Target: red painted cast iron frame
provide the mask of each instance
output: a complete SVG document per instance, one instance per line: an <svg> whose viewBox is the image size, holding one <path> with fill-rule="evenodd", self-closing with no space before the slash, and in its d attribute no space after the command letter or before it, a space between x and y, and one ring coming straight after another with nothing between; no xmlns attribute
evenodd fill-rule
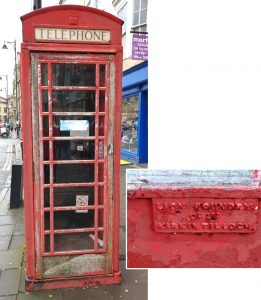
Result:
<svg viewBox="0 0 261 300"><path fill-rule="evenodd" d="M40 139L40 147L44 148L42 142L49 141L49 160L45 161L42 153L40 154L41 168L41 197L42 201L41 205L39 218L41 218L41 248L42 250L40 256L57 256L73 254L94 253L101 253L106 251L106 236L104 228L104 224L106 224L106 213L103 213L103 226L98 226L98 212L103 211L111 210L107 203L100 205L98 203L98 188L102 186L104 194L109 195L108 187L107 176L103 176L102 183L98 178L100 172L107 174L107 164L108 162L107 155L99 159L99 148L98 143L103 142L103 147L108 147L108 115L109 109L108 105L109 91L109 64L107 60L114 61L112 58L105 55L89 55L86 63L86 56L73 56L73 60L69 60L70 56L66 59L64 55L56 56L55 60L51 55L44 55L44 58L40 58L42 54L39 54L38 62L40 65L38 77L38 93L40 96L39 107ZM51 64L67 63L69 62L78 63L82 64L95 65L96 71L96 83L100 83L99 72L99 66L105 65L105 83L104 87L57 87L52 85ZM93 116L95 119L95 124L100 124L100 117L103 118L103 134L100 135L98 126L95 126L95 135L87 137L55 137L52 131L53 125L52 116ZM96 99L95 112L82 113L66 112L52 112L52 99L51 92L60 90L65 91L71 90L76 91L95 91ZM95 141L95 156L94 160L54 160L53 153L53 141L63 141L64 140L91 140ZM58 164L94 164L95 168L95 174L94 183L53 183L53 167ZM90 205L82 207L68 206L64 206L54 207L54 201L53 188L62 187L95 187L94 205ZM95 222L93 228L70 229L58 229L54 230L54 211L76 210L80 210L93 209L95 214L94 218ZM94 249L78 251L62 252L54 251L54 234L65 233L75 233L78 232L94 232ZM42 64L48 64L48 83L45 87L41 83L41 68ZM49 94L49 103L48 111L42 111L42 91L47 91ZM50 174L51 182L47 184L44 183L43 169L44 165L49 165L51 170ZM105 108L103 113L99 109L99 95L100 91L105 91ZM49 128L48 137L43 135L43 129L42 127L43 117L49 117ZM44 188L51 188L50 193L50 208L44 206ZM45 231L44 224L44 212L50 213L50 229ZM45 247L44 235L50 235L50 251L44 251ZM98 232L103 232L103 249L98 249ZM40 260L38 257L35 264L41 264ZM98 170L101 163L103 166L102 170ZM37 216L37 211L34 215Z"/></svg>
<svg viewBox="0 0 261 300"><path fill-rule="evenodd" d="M151 184L150 187L143 188L141 187L128 191L127 210L127 267L132 268L168 268L172 267L183 268L202 268L231 267L235 268L256 267L261 267L261 226L257 226L261 221L261 216L260 211L257 211L257 224L255 232L248 233L228 232L224 233L220 232L210 232L198 233L192 230L191 232L155 232L153 224L152 199L166 198L176 199L191 198L204 201L204 199L239 199L248 201L250 199L261 200L261 187L238 186L196 187L191 187L187 188L168 185L159 187L157 184Z"/></svg>
<svg viewBox="0 0 261 300"><path fill-rule="evenodd" d="M123 22L119 19L105 12L95 9L87 7L71 5L65 5L61 6L54 6L37 10L21 17L23 24L23 42L21 46L21 87L23 142L23 160L25 224L26 250L26 290L38 289L42 290L47 289L77 287L83 287L93 285L121 283L121 278L119 264L119 244L120 184L120 147L121 125L121 105L122 83L122 61L121 28ZM104 275L94 274L87 276L46 279L39 279L36 273L35 225L37 221L35 215L34 198L33 163L32 120L31 116L32 108L31 66L31 53L37 53L84 54L86 53L106 55L110 54L115 57L115 91L114 114L111 118L114 126L113 149L114 147L113 158L113 213L112 220L113 218L112 269L112 273ZM111 43L93 43L59 42L55 41L51 42L37 42L34 38L34 27L41 27L89 29L102 29L111 31ZM71 25L67 18L71 15L78 16L77 24Z"/></svg>

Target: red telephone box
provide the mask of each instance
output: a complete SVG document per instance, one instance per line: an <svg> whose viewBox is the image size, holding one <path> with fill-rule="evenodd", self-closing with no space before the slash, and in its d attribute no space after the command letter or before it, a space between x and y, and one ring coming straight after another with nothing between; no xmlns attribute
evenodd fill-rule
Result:
<svg viewBox="0 0 261 300"><path fill-rule="evenodd" d="M92 8L73 5L63 5L39 9L21 17L23 25L23 42L21 48L21 83L24 173L24 195L26 242L26 290L48 289L119 283L121 279L118 260L119 236L119 218L120 140L122 72L121 20L111 14Z"/></svg>

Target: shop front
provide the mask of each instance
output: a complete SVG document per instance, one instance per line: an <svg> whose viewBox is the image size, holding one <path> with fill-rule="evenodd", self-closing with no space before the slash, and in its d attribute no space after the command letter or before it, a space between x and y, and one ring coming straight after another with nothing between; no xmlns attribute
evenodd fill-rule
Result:
<svg viewBox="0 0 261 300"><path fill-rule="evenodd" d="M121 158L128 161L140 164L148 162L148 62L146 61L123 72L122 116L121 150Z"/></svg>

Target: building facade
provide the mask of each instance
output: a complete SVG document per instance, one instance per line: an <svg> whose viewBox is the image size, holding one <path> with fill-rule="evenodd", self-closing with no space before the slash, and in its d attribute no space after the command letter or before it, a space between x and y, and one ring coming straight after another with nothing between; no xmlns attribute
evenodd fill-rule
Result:
<svg viewBox="0 0 261 300"><path fill-rule="evenodd" d="M7 99L5 98L0 96L0 124L7 123L8 114L7 113L8 110L7 105Z"/></svg>

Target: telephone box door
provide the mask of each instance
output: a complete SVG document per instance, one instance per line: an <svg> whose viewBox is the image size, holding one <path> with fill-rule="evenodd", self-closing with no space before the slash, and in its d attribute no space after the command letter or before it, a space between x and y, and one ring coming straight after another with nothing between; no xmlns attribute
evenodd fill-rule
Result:
<svg viewBox="0 0 261 300"><path fill-rule="evenodd" d="M112 192L113 178L113 136L114 126L113 117L115 87L114 82L115 64L113 55L69 54L51 54L31 53L33 144L34 208L35 222L36 278L41 279L99 274L112 274L113 206Z"/></svg>

